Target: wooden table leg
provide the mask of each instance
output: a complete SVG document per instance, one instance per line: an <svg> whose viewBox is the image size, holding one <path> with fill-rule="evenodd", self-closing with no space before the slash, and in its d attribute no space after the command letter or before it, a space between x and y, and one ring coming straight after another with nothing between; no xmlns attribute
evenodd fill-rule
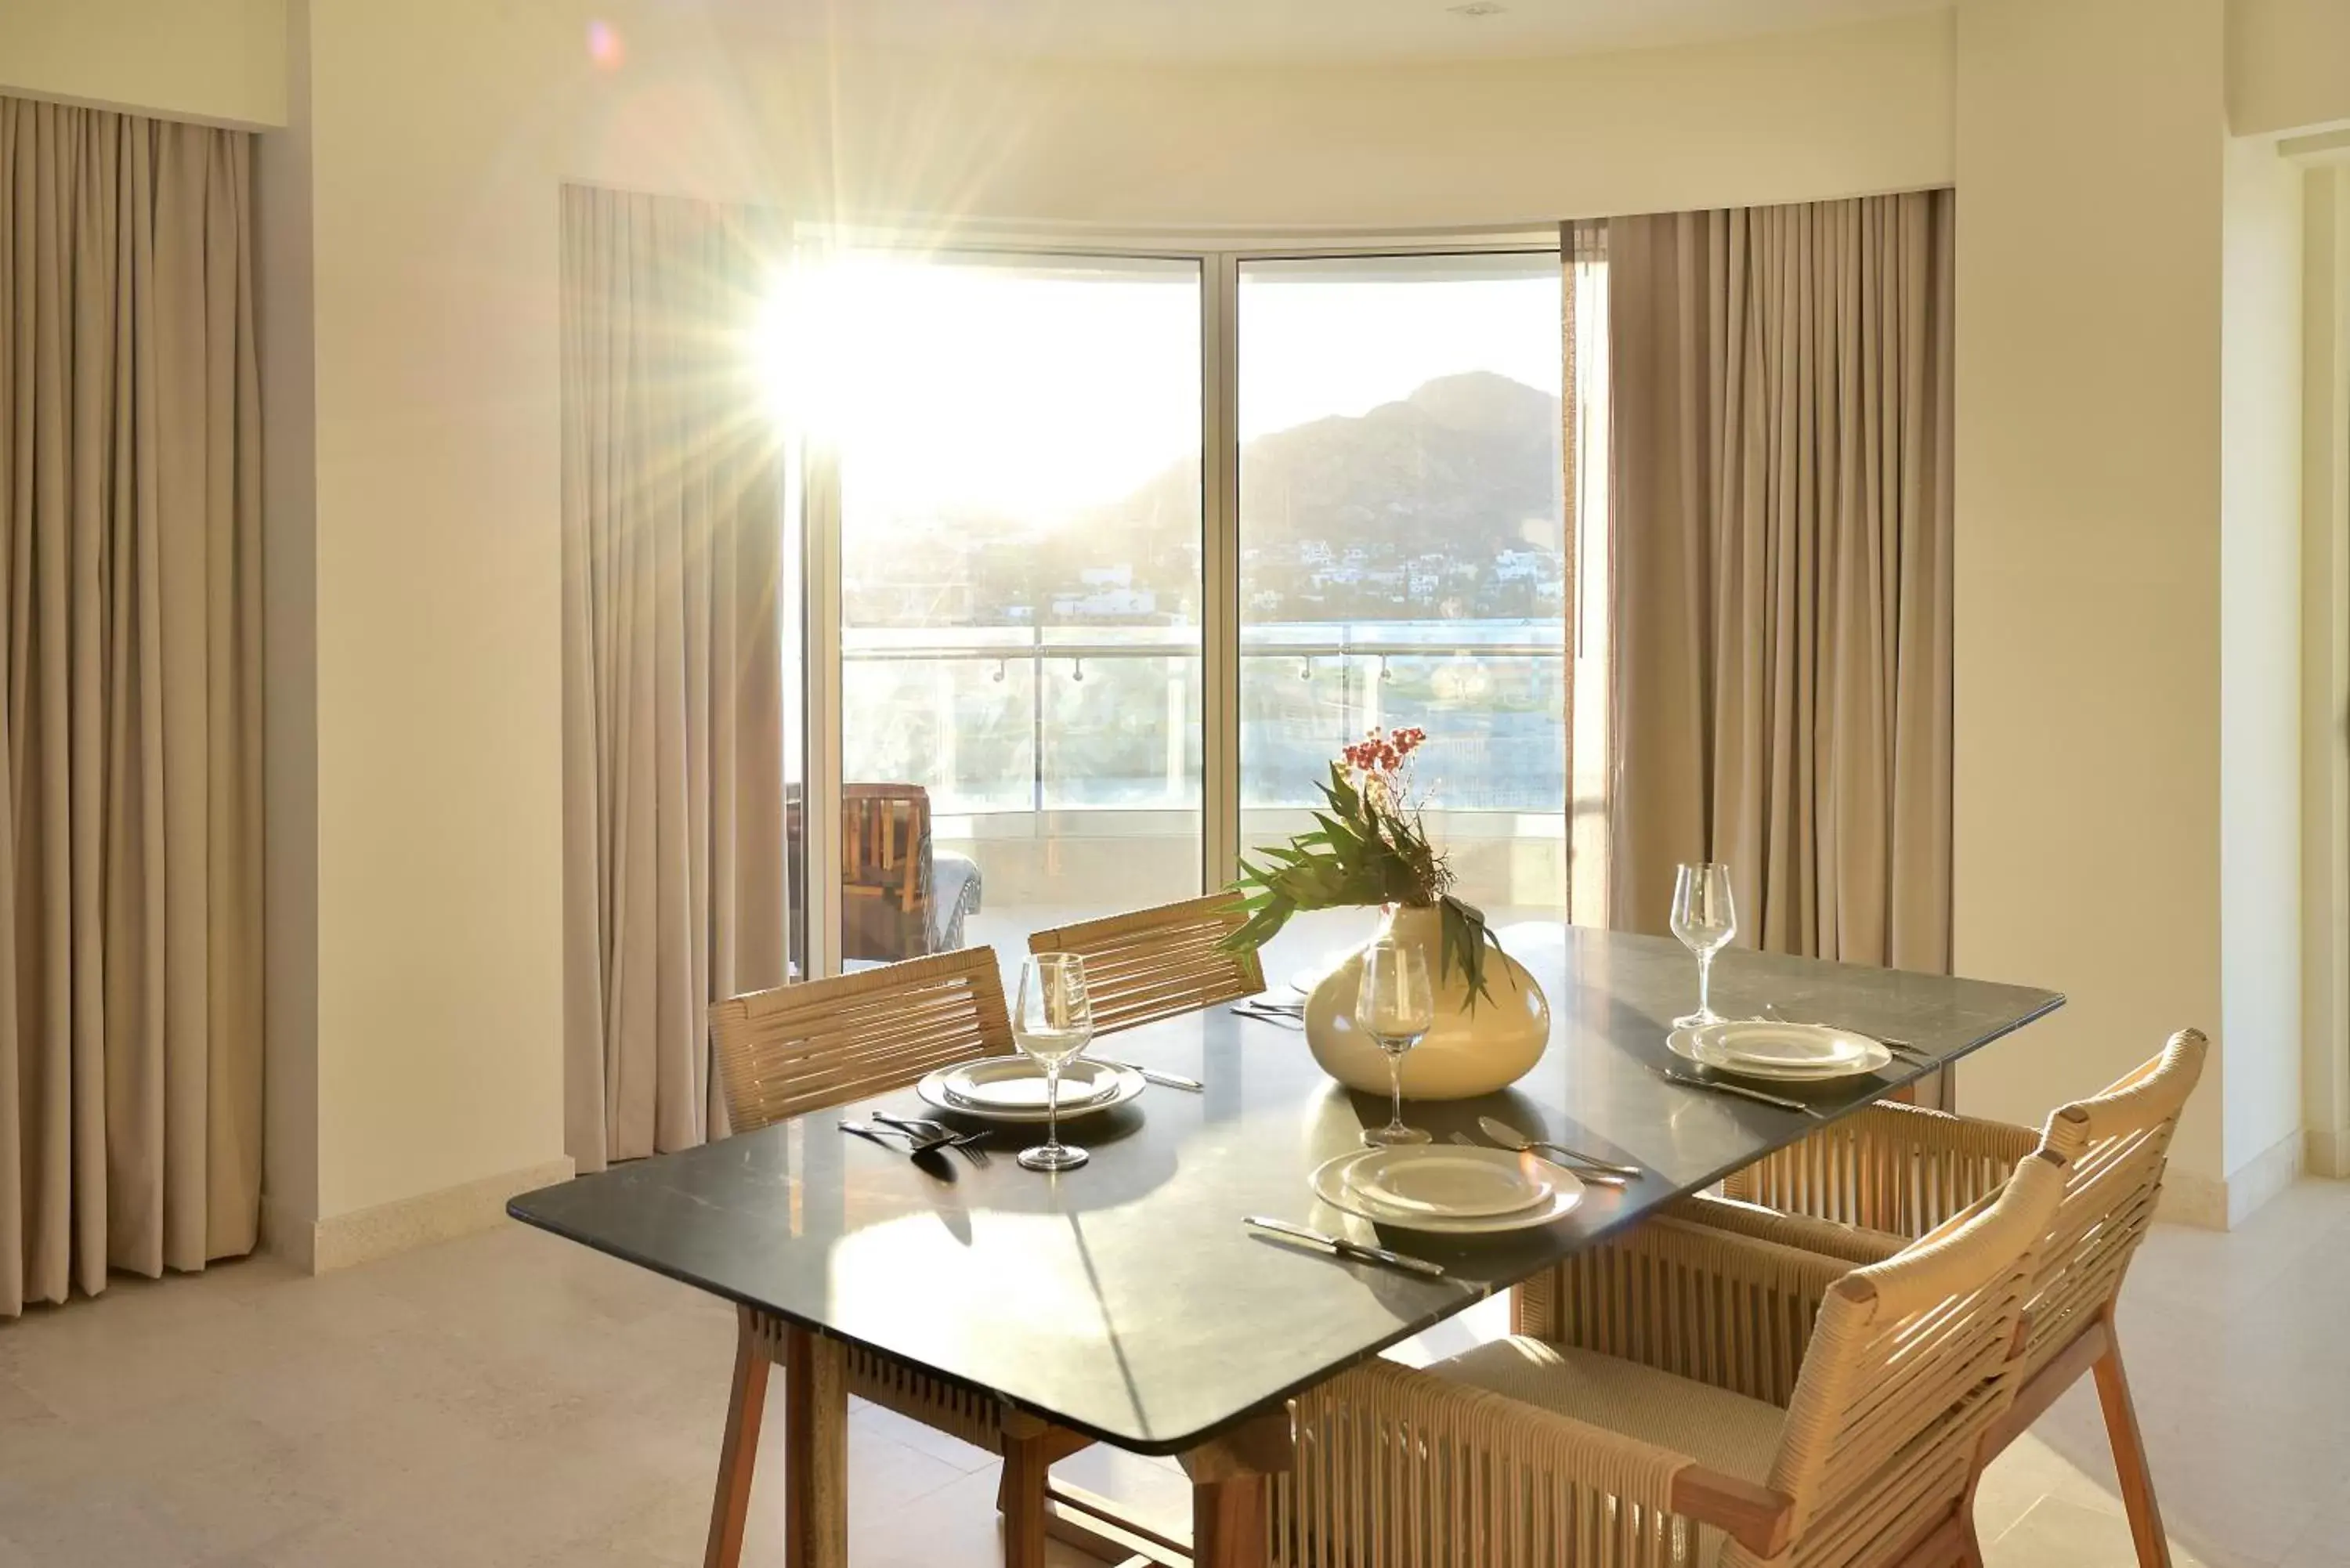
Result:
<svg viewBox="0 0 2350 1568"><path fill-rule="evenodd" d="M1286 1409L1261 1417L1180 1457L1193 1485L1193 1558L1195 1568L1262 1568L1267 1561L1267 1476L1289 1469L1295 1456L1289 1416Z"/></svg>
<svg viewBox="0 0 2350 1568"><path fill-rule="evenodd" d="M785 1568L847 1568L847 1399L842 1351L839 1344L791 1324L783 1328L785 1417Z"/></svg>
<svg viewBox="0 0 2350 1568"><path fill-rule="evenodd" d="M1261 1474L1193 1484L1193 1556L1195 1568L1262 1568L1265 1563L1266 1480Z"/></svg>
<svg viewBox="0 0 2350 1568"><path fill-rule="evenodd" d="M740 1562L770 1367L770 1352L755 1314L749 1308L739 1308L737 1345L705 1555L705 1568L735 1568Z"/></svg>
<svg viewBox="0 0 2350 1568"><path fill-rule="evenodd" d="M998 1506L1002 1518L1004 1568L1045 1568L1048 1488L1052 1455L1048 1442L1049 1428L1043 1422L1014 1417L1005 1420Z"/></svg>

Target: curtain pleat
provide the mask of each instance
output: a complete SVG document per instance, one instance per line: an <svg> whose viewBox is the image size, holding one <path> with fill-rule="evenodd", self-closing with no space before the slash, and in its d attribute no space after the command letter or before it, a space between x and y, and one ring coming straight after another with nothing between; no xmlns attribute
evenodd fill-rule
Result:
<svg viewBox="0 0 2350 1568"><path fill-rule="evenodd" d="M257 1227L261 1167L261 826L259 393L252 292L250 136L134 117L0 99L0 612L5 618L0 733L0 1314L103 1289L109 1265L152 1275L251 1250Z"/></svg>
<svg viewBox="0 0 2350 1568"><path fill-rule="evenodd" d="M1773 950L1933 971L1949 968L1950 917L1952 195L1947 191L1811 204L1614 219L1610 228L1614 592L1610 919L1620 929L1664 932L1676 863L1710 857L1731 866L1743 940Z"/></svg>
<svg viewBox="0 0 2350 1568"><path fill-rule="evenodd" d="M701 202L572 187L563 192L564 556L567 1141L581 1169L691 1146L724 1130L724 1111L708 1052L709 1002L782 982L785 971L781 452L749 347L772 276L772 249L755 215Z"/></svg>

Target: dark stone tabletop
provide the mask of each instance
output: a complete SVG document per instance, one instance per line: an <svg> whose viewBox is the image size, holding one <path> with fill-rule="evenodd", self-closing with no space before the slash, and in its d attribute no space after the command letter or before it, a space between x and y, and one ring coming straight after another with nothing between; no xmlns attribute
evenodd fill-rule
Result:
<svg viewBox="0 0 2350 1568"><path fill-rule="evenodd" d="M1140 1453L1177 1452L1823 1125L1800 1115L1665 1082L1667 1021L1694 1005L1694 962L1675 942L1544 923L1501 933L1552 1000L1553 1038L1544 1060L1511 1090L1473 1101L1407 1103L1407 1118L1442 1137L1486 1113L1650 1172L1626 1190L1593 1187L1575 1210L1539 1230L1464 1238L1383 1231L1316 1202L1307 1175L1386 1118L1385 1102L1350 1095L1318 1070L1298 1032L1220 1008L1106 1038L1100 1053L1201 1078L1204 1094L1155 1086L1130 1105L1065 1125L1065 1137L1092 1151L1086 1167L1051 1178L1022 1169L1010 1156L1033 1138L1024 1127L993 1132L987 1168L934 1156L921 1162L837 1130L839 1120L874 1107L929 1115L910 1090L528 1193L509 1206L515 1218L693 1285L980 1386L1050 1420ZM2055 1009L2064 999L2045 990L1729 950L1717 961L1712 992L1719 1012L1833 1023L1956 1059ZM1456 1278L1440 1282L1336 1260L1252 1234L1242 1217L1262 1212L1440 1261ZM1839 1112L1888 1094L1927 1071L1898 1061L1886 1073L1817 1103Z"/></svg>

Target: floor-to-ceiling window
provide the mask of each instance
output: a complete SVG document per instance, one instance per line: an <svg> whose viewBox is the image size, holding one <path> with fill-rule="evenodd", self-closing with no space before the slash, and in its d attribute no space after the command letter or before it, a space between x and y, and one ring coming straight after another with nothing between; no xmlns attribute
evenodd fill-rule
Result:
<svg viewBox="0 0 2350 1568"><path fill-rule="evenodd" d="M1596 749L1569 748L1604 721L1604 689L1575 691L1592 556L1605 531L1577 526L1564 487L1594 492L1594 354L1571 387L1562 345L1598 275L1534 245L1429 254L1157 255L833 250L795 277L785 361L806 433L811 756L804 838L816 924L837 923L823 969L986 940L1012 951L1035 929L1189 896L1228 878L1235 852L1299 826L1329 757L1368 727L1418 724L1430 734L1420 774L1465 894L1500 916L1559 913L1588 892L1589 857L1569 854L1596 797Z"/></svg>
<svg viewBox="0 0 2350 1568"><path fill-rule="evenodd" d="M1555 253L1251 260L1239 266L1238 362L1242 838L1249 846L1299 832L1334 753L1370 731L1416 725L1430 737L1414 762L1428 821L1449 853L1461 896L1492 909L1557 909L1566 903L1568 557L1562 490L1562 272Z"/></svg>

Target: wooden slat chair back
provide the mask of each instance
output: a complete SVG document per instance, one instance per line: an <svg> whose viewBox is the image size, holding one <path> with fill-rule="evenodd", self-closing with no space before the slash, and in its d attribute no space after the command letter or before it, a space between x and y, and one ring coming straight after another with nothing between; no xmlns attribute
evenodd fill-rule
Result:
<svg viewBox="0 0 2350 1568"><path fill-rule="evenodd" d="M1854 1271L1826 1293L1794 1394L1769 1485L1793 1501L1790 1551L1766 1560L1733 1542L1722 1556L1725 1566L1769 1563L1789 1568L1855 1568L1902 1561L1918 1543L1948 1530L1970 1532L1969 1513L1984 1438L2014 1396L2018 1369L2014 1357L2030 1280L2065 1188L2062 1158L2048 1151L2022 1162L1997 1199L1886 1261Z"/></svg>
<svg viewBox="0 0 2350 1568"><path fill-rule="evenodd" d="M1083 957L1097 1033L1107 1033L1258 993L1265 989L1261 961L1254 951L1234 952L1221 946L1248 919L1238 894L1227 892L1035 933L1028 940L1031 953L1072 952Z"/></svg>
<svg viewBox="0 0 2350 1568"><path fill-rule="evenodd" d="M2170 1556L2113 1321L2120 1287L2158 1205L2169 1147L2208 1054L2208 1041L2191 1028L2172 1035L2163 1051L2095 1096L2060 1107L2051 1115L2041 1141L2023 1127L1907 1106L1876 1106L1774 1154L1724 1183L1731 1204L1699 1200L1676 1211L1754 1238L1861 1263L1886 1257L1938 1222L1981 1206L2040 1142L2067 1160L2066 1191L2037 1261L2026 1301L2018 1398L1991 1438L1991 1451L2004 1448L2086 1372L2095 1377L2134 1542L2143 1568L2164 1568Z"/></svg>
<svg viewBox="0 0 2350 1568"><path fill-rule="evenodd" d="M1889 1260L1859 1268L1671 1218L1645 1224L1560 1263L1544 1292L1566 1332L1487 1346L1423 1372L1371 1360L1294 1400L1295 1464L1272 1482L1268 1545L1284 1568L1425 1568L1473 1562L1482 1568L1938 1568L1970 1559L1970 1494L1984 1437L2012 1397L2022 1299L2064 1185L2054 1151L2028 1160L1998 1198ZM1467 1365L1497 1348L1520 1367L1563 1366L1575 1381L1544 1386L1534 1374L1514 1391Z"/></svg>
<svg viewBox="0 0 2350 1568"><path fill-rule="evenodd" d="M1950 1216L1998 1192L2012 1169L2038 1147L2038 1135L2030 1129L1882 1101L1832 1124L1726 1178L1723 1196L1775 1210L1908 1238L1918 1237Z"/></svg>
<svg viewBox="0 0 2350 1568"><path fill-rule="evenodd" d="M1014 1051L994 950L979 947L739 996L712 1007L712 1033L730 1122L738 1132L906 1086L937 1068Z"/></svg>
<svg viewBox="0 0 2350 1568"><path fill-rule="evenodd" d="M2160 1054L2096 1096L2058 1108L2046 1125L2045 1142L2066 1158L2070 1173L2066 1197L2042 1259L2027 1313L2026 1372L2036 1375L2116 1302L2126 1269L2152 1223L2179 1116L2200 1075L2209 1045L2201 1033L2190 1030L2174 1035Z"/></svg>
<svg viewBox="0 0 2350 1568"><path fill-rule="evenodd" d="M731 1124L737 1134L907 1086L937 1068L1014 1052L996 954L982 946L731 998L712 1009L714 1048ZM1047 1465L1083 1446L1084 1440L1016 1415L991 1395L947 1380L866 1347L849 1345L840 1349L847 1391L979 1447L1006 1455L1008 1481L999 1499L1006 1517L1007 1561L1022 1568L1042 1568ZM745 1309L744 1345L778 1362L792 1335L787 1324Z"/></svg>
<svg viewBox="0 0 2350 1568"><path fill-rule="evenodd" d="M2113 1306L2129 1262L2151 1223L2178 1118L2199 1077L2209 1045L2200 1031L2174 1033L2163 1051L2095 1096L2057 1108L2041 1136L2012 1125L1899 1106L1876 1106L1768 1157L1725 1181L1724 1196L1773 1211L1767 1215L1702 1202L1686 1210L1756 1236L1865 1262L1886 1256L1911 1238L1988 1199L2042 1139L2069 1163L2066 1195L2039 1262L2028 1307L2027 1371L2037 1374ZM1848 1230L1805 1225L1805 1219L1831 1221Z"/></svg>

